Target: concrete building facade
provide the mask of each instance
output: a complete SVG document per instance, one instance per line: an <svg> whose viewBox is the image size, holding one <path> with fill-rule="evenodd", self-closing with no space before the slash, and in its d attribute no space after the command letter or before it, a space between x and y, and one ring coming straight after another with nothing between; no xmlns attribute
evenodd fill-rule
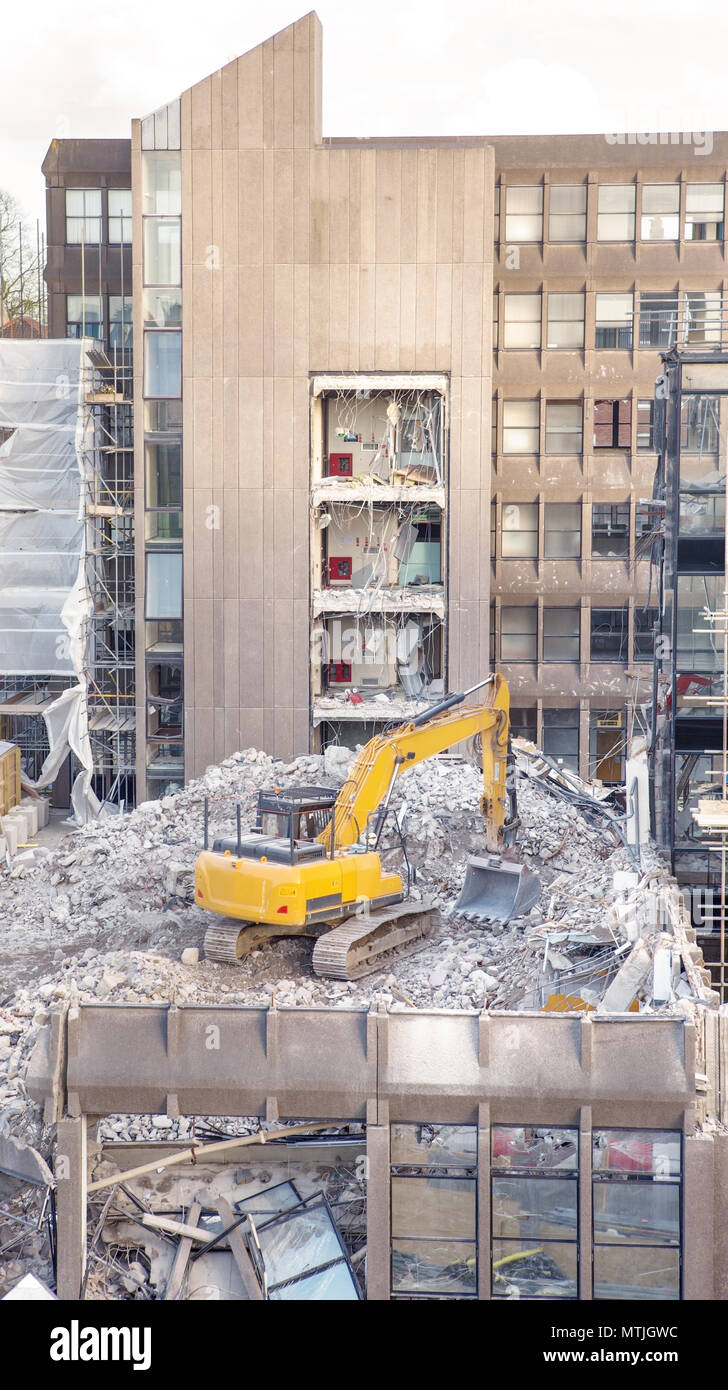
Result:
<svg viewBox="0 0 728 1390"><path fill-rule="evenodd" d="M725 268L724 210L728 139L725 135L323 139L321 127L322 34L311 13L132 127L133 248L135 452L137 792L158 796L242 745L258 744L281 756L334 741L352 742L497 666L510 681L514 726L564 765L615 784L623 780L626 743L649 703L656 598L649 565L657 517L648 507L656 461L651 431L654 381L678 323L687 344L720 345ZM51 254L59 295L75 251ZM115 153L100 186L118 182Z"/></svg>

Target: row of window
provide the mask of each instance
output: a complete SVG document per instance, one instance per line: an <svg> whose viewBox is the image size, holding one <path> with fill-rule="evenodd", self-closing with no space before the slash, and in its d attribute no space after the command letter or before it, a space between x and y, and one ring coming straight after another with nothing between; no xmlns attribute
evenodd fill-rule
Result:
<svg viewBox="0 0 728 1390"><path fill-rule="evenodd" d="M636 343L640 348L657 349L669 347L678 340L684 345L721 344L722 294L717 291L688 291L683 294L647 291L639 294L638 306L633 291L595 293L595 348L601 350L630 350ZM586 292L546 292L546 315L542 310L542 291L504 293L502 348L506 350L553 349L582 349L585 345L585 322ZM494 324L494 346L498 347L497 320Z"/></svg>
<svg viewBox="0 0 728 1390"><path fill-rule="evenodd" d="M500 615L500 659L504 662L536 662L539 658L538 610L536 605L501 606ZM547 662L578 662L581 658L581 607L544 607L542 613L542 661ZM590 641L589 660L593 662L627 662L629 649L629 614L627 605L619 608L590 608ZM633 660L638 661L652 660L653 629L657 616L657 609L635 607Z"/></svg>
<svg viewBox="0 0 728 1390"><path fill-rule="evenodd" d="M98 245L103 242L119 245L132 243L132 189L108 189L106 196L107 236L103 235L103 190L99 188L76 189L70 188L66 190L66 244L71 245Z"/></svg>
<svg viewBox="0 0 728 1390"><path fill-rule="evenodd" d="M542 437L540 401L533 400L505 400L501 401L503 454L581 454L583 446L584 401L548 401L545 405ZM594 449L607 448L631 448L632 430L632 400L628 398L595 400L594 406L592 445ZM651 451L653 447L653 400L640 400L636 402L637 426L637 450ZM497 447L497 416L494 402L493 425L493 453Z"/></svg>
<svg viewBox="0 0 728 1390"><path fill-rule="evenodd" d="M723 183L686 183L681 213L681 183L642 184L638 217L638 187L635 183L592 185L592 196L596 198L597 241L635 241L637 226L640 241L679 241L681 225L684 241L715 241L723 238L725 189ZM500 204L503 199L503 240L507 243L541 242L544 238L544 185L496 187L495 240L500 238ZM588 185L549 185L548 190L548 241L557 243L586 241Z"/></svg>
<svg viewBox="0 0 728 1390"><path fill-rule="evenodd" d="M544 502L542 559L582 559L582 502ZM591 558L625 559L629 557L631 504L627 499L619 503L593 503L591 510ZM501 558L539 558L539 501L531 502L504 502L502 506L501 529ZM644 536L648 535L653 524L647 512L635 511L635 543L637 547ZM492 523L495 528L496 509L493 503ZM494 543L491 552L495 555Z"/></svg>
<svg viewBox="0 0 728 1390"><path fill-rule="evenodd" d="M99 295L83 295L68 294L66 298L66 336L71 338L90 337L101 340L107 338L111 347L130 348L132 344L132 325L133 303L132 296L111 295L107 297Z"/></svg>
<svg viewBox="0 0 728 1390"><path fill-rule="evenodd" d="M580 1293L579 1265L588 1255L580 1241L579 1178L579 1131L573 1128L494 1125L491 1133L490 1252L492 1298L577 1299ZM592 1134L590 1178L592 1190L591 1256L594 1299L680 1299L682 1145L679 1131L599 1129ZM427 1125L392 1125L391 1166L392 1293L397 1297L477 1297L478 1248L477 1131L474 1126Z"/></svg>

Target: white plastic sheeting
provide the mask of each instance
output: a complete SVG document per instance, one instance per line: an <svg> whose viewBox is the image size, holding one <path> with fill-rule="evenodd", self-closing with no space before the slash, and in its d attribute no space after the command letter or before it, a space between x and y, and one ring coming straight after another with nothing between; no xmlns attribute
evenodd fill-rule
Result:
<svg viewBox="0 0 728 1390"><path fill-rule="evenodd" d="M86 344L81 340L0 340L0 429L14 431L0 448L0 665L4 674L19 676L61 676L77 680L44 713L51 749L35 787L49 786L70 749L83 769L73 786L72 801L77 821L85 821L99 809L90 787L93 765L88 730L85 678L85 629L90 610L85 578L85 548L83 447L92 422L83 402L87 385Z"/></svg>

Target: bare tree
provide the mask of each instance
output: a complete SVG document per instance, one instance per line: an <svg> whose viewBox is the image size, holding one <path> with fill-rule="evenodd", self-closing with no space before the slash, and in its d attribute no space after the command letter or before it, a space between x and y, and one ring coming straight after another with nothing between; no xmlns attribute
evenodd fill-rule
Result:
<svg viewBox="0 0 728 1390"><path fill-rule="evenodd" d="M36 234L23 224L22 214L16 199L6 190L0 189L0 323L16 318L27 318L42 322L44 317L43 306L44 285Z"/></svg>

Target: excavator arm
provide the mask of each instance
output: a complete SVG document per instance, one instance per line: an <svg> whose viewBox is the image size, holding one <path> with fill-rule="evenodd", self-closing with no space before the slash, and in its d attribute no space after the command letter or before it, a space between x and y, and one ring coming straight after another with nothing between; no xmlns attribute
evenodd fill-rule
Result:
<svg viewBox="0 0 728 1390"><path fill-rule="evenodd" d="M458 708L471 692L451 696L388 734L375 735L360 751L334 805L331 822L318 838L331 851L331 837L333 832L333 849L341 849L356 842L364 833L371 817L381 805L386 809L394 784L401 774L418 763L476 735L481 735L484 786L481 809L485 819L488 850L496 854L501 850L507 803L506 785L509 732L509 697L507 684L501 675L495 674L472 690L487 686L486 697L477 707Z"/></svg>

